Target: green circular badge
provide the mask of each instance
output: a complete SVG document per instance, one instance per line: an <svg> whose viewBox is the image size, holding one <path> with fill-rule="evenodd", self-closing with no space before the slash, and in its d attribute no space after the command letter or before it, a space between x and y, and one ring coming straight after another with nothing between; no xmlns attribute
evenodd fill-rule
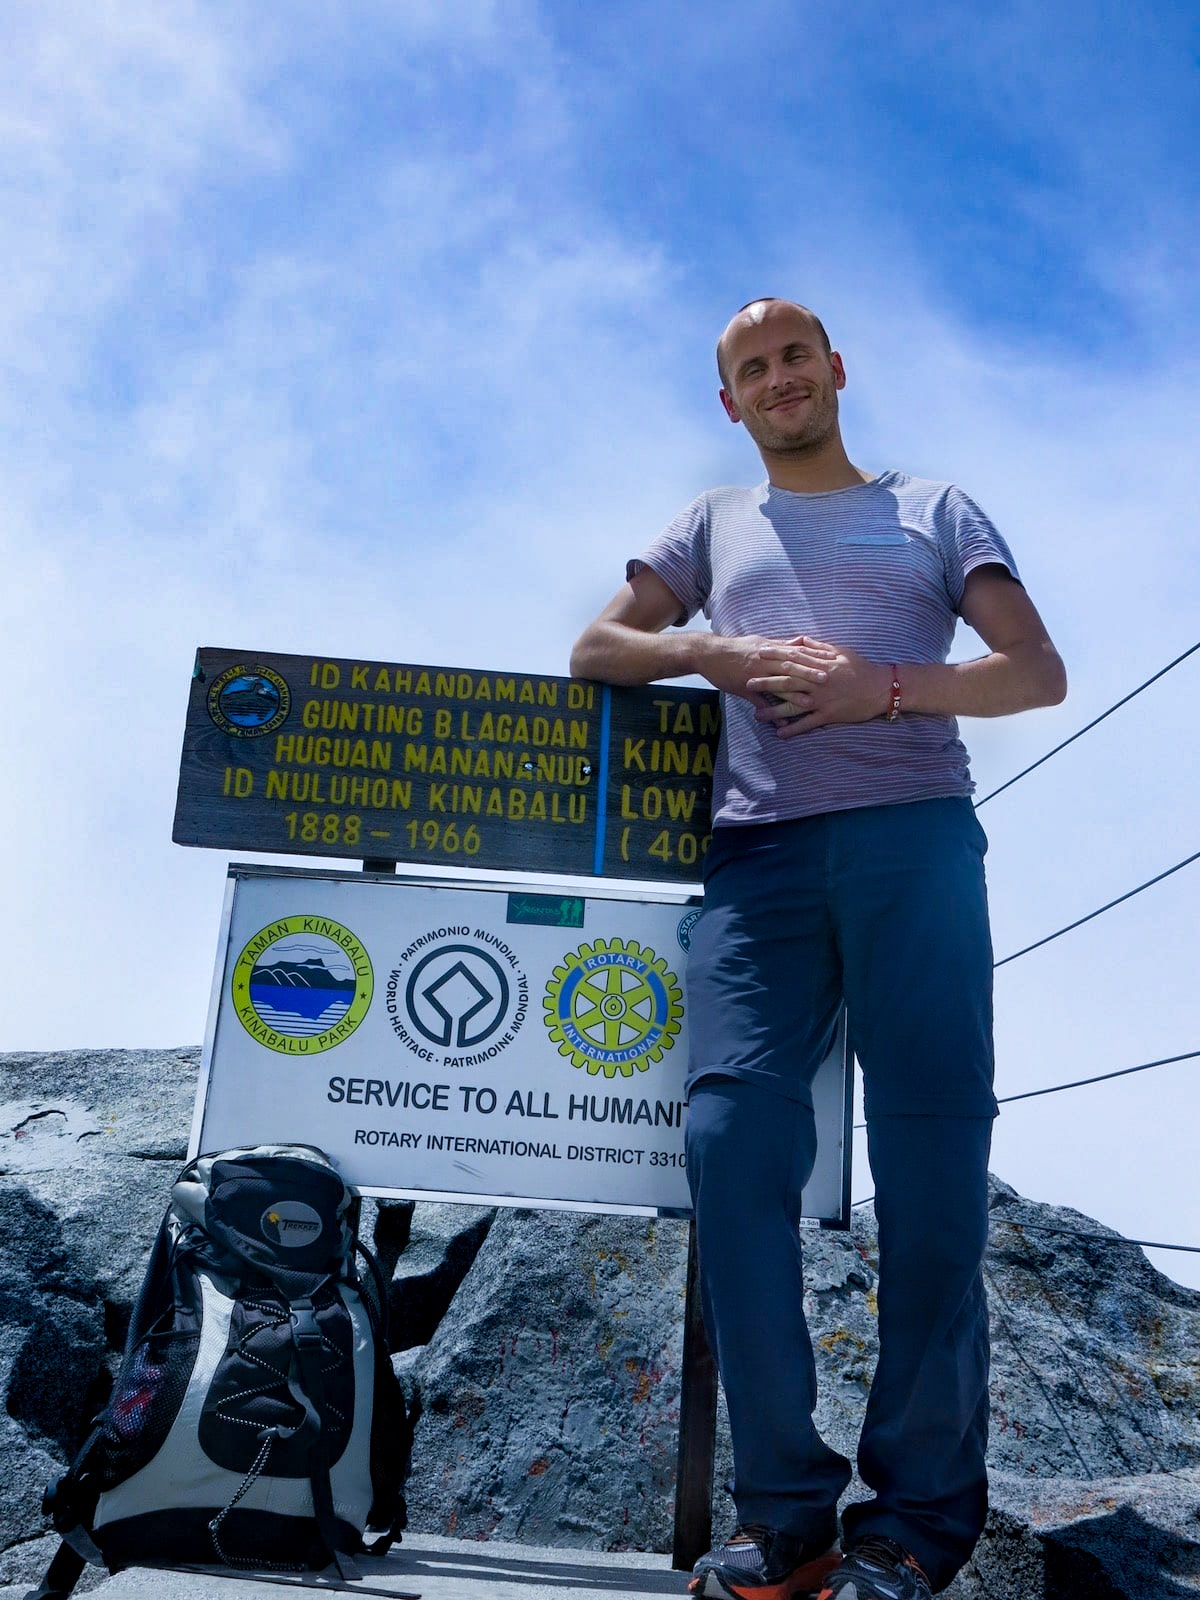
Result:
<svg viewBox="0 0 1200 1600"><path fill-rule="evenodd" d="M373 969L367 952L358 937L342 925L318 914L283 917L258 931L242 950L233 969L231 992L234 1008L244 1027L260 1045L280 1053L295 1055L318 1053L337 1046L352 1033L366 1015L373 993Z"/></svg>

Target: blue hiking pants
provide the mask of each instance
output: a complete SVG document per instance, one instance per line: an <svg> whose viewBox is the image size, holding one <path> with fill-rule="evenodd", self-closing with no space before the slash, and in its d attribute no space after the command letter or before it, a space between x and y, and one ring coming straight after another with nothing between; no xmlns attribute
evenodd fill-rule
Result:
<svg viewBox="0 0 1200 1600"><path fill-rule="evenodd" d="M809 1084L829 1049L843 997L848 1005L850 1041L862 1068L879 1231L879 1358L858 1451L859 1471L875 1498L846 1510L845 1535L887 1534L912 1551L940 1590L969 1556L985 1521L988 1343L981 1265L987 1237L987 1168L992 1116L991 949L983 868L986 840L968 800L953 798L841 812L791 822L717 829L706 865L704 910L694 931L688 966L690 1061L687 1160L696 1218L705 1321L728 1401L734 1456L733 1493L738 1519L826 1540L851 1467L815 1430L816 1371L803 1309L800 1200L817 1148Z"/></svg>

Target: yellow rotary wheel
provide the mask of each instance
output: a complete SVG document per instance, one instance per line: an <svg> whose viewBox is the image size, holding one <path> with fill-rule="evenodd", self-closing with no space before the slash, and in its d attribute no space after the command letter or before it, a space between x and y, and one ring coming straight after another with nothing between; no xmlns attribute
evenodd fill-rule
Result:
<svg viewBox="0 0 1200 1600"><path fill-rule="evenodd" d="M591 1075L632 1077L635 1071L645 1071L671 1047L680 1030L683 1012L682 991L675 975L654 951L635 942L615 939L582 945L555 968L543 1001L545 1025L560 1054Z"/></svg>

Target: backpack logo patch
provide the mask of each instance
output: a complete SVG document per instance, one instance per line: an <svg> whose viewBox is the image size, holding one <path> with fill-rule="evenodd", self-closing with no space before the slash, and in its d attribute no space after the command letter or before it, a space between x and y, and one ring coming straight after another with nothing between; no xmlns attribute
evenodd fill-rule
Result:
<svg viewBox="0 0 1200 1600"><path fill-rule="evenodd" d="M316 1241L323 1229L321 1217L313 1208L300 1201L282 1201L271 1206L263 1213L260 1224L263 1235L272 1245L287 1249L301 1248Z"/></svg>

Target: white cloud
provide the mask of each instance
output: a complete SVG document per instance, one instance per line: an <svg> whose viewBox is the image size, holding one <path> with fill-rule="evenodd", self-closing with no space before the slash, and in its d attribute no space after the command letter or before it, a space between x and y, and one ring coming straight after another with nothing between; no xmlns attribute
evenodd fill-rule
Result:
<svg viewBox="0 0 1200 1600"><path fill-rule="evenodd" d="M171 243L188 186L204 170L232 160L242 166L275 167L285 158L287 144L253 100L248 54L217 28L203 8L179 3L169 8L134 3L115 8L53 3L10 17L0 81L0 127L4 151L0 214L6 264L0 312L6 345L20 353L22 369L31 375L54 376L54 363L70 357L73 343L95 330L96 313L114 301Z"/></svg>

